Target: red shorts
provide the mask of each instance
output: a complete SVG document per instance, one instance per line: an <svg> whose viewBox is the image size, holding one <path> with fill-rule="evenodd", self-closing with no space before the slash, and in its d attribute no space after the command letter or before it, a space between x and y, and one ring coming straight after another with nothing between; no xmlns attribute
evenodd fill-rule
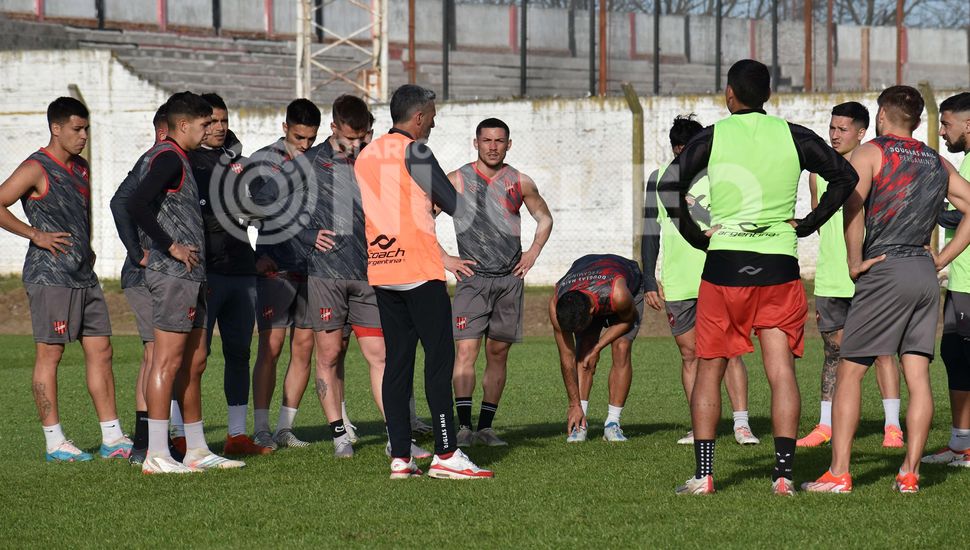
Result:
<svg viewBox="0 0 970 550"><path fill-rule="evenodd" d="M807 302L803 286L799 279L788 283L768 286L735 287L721 286L702 281L699 290L696 319L696 354L699 358L708 359L737 356L754 351L751 339L751 332L760 333L762 329L778 328L787 335L789 347L796 357L801 357L804 350L804 327L807 315Z"/></svg>

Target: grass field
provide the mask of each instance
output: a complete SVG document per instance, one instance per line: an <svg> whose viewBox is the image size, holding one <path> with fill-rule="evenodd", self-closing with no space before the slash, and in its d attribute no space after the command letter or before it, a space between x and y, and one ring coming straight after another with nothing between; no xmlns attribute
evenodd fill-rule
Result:
<svg viewBox="0 0 970 550"><path fill-rule="evenodd" d="M553 340L533 339L513 348L508 386L495 424L511 446L497 449L473 448L469 454L481 465L496 470L492 481L389 480L381 426L369 395L362 361L352 349L348 371L348 407L363 436L353 461L334 460L319 405L308 394L297 422L296 435L317 442L308 449L287 449L265 457L250 458L245 470L170 477L149 477L122 461L47 465L29 389L33 354L30 336L2 336L0 342L5 357L0 368L0 547L149 547L163 544L194 547L319 546L390 547L586 547L601 543L611 547L773 547L785 546L910 547L938 544L965 548L966 503L970 493L970 472L944 467L924 468L921 494L901 496L889 489L902 452L881 449L882 411L873 375L866 382L862 429L853 464L856 488L852 495L799 495L791 500L769 496L772 459L767 387L758 355L749 356L752 426L764 443L743 449L732 440L729 421L722 422L715 466L718 494L711 497L676 497L672 489L693 473L693 450L673 443L688 428L687 411L679 381L677 352L670 338L642 338L634 345L634 384L623 417L628 444L608 444L599 439L606 410L606 356L601 365L591 404L591 442L567 447L563 439L565 402ZM64 357L60 379L62 425L82 449L96 451L100 437L93 409L85 390L80 349L75 344ZM132 387L141 347L136 337L114 338L119 407L126 430L132 428ZM212 449L220 450L226 427L221 358L212 358L205 382L206 433ZM808 340L807 358L798 363L803 398L802 432L817 421L820 341ZM935 448L948 438L949 414L943 365L932 365L937 408L930 446ZM815 478L828 466L829 449L800 450L795 462L796 483Z"/></svg>

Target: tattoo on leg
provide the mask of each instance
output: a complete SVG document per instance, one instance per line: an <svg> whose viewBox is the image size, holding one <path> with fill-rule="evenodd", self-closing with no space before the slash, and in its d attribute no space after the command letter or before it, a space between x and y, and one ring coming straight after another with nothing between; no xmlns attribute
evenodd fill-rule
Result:
<svg viewBox="0 0 970 550"><path fill-rule="evenodd" d="M42 383L33 383L33 393L38 412L39 417L42 423L45 421L52 412L53 408L53 404L46 395L46 386Z"/></svg>
<svg viewBox="0 0 970 550"><path fill-rule="evenodd" d="M840 346L836 339L837 331L822 333L824 344L824 353L825 357L822 371L821 382L821 399L824 401L831 401L834 396L837 369L840 358Z"/></svg>
<svg viewBox="0 0 970 550"><path fill-rule="evenodd" d="M321 378L317 378L315 383L316 391L321 402L325 399L327 393L328 387L325 381Z"/></svg>

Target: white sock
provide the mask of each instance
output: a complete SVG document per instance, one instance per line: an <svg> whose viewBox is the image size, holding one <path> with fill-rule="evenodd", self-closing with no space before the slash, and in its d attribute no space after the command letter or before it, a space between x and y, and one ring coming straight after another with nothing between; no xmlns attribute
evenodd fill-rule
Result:
<svg viewBox="0 0 970 550"><path fill-rule="evenodd" d="M586 415L587 413L589 401L587 400L581 400L580 403L583 414Z"/></svg>
<svg viewBox="0 0 970 550"><path fill-rule="evenodd" d="M170 419L169 423L173 438L174 437L185 437L184 426L184 422L178 402L175 400L171 400Z"/></svg>
<svg viewBox="0 0 970 550"><path fill-rule="evenodd" d="M204 434L203 423L201 420L197 422L189 423L184 424L184 429L186 440L186 451L196 449L208 449Z"/></svg>
<svg viewBox="0 0 970 550"><path fill-rule="evenodd" d="M734 428L736 430L740 428L750 428L749 423L749 416L747 410L733 412Z"/></svg>
<svg viewBox="0 0 970 550"><path fill-rule="evenodd" d="M121 429L119 418L104 422L99 422L102 434L102 442L105 444L110 444L115 442L124 437L124 435Z"/></svg>
<svg viewBox="0 0 970 550"><path fill-rule="evenodd" d="M947 446L952 450L957 451L962 451L970 448L970 429L963 429L952 427L951 430L951 438Z"/></svg>
<svg viewBox="0 0 970 550"><path fill-rule="evenodd" d="M832 425L832 401L821 401L821 408L819 424L824 426L831 427Z"/></svg>
<svg viewBox="0 0 970 550"><path fill-rule="evenodd" d="M342 418L344 423L347 424L352 424L347 413L346 405L346 401L342 401L341 403L342 413Z"/></svg>
<svg viewBox="0 0 970 550"><path fill-rule="evenodd" d="M256 433L264 431L270 431L269 424L269 409L260 409L256 408L253 412L254 416L254 432ZM281 410L281 417L282 415L282 408Z"/></svg>
<svg viewBox="0 0 970 550"><path fill-rule="evenodd" d="M605 425L612 423L620 424L620 417L624 406L618 406L608 405L608 414L604 424Z"/></svg>
<svg viewBox="0 0 970 550"><path fill-rule="evenodd" d="M248 404L243 405L229 406L228 409L228 436L235 436L246 433L246 429L248 412Z"/></svg>
<svg viewBox="0 0 970 550"><path fill-rule="evenodd" d="M284 406L280 406L279 417L277 427L277 433L284 430L288 430L292 429L298 409Z"/></svg>
<svg viewBox="0 0 970 550"><path fill-rule="evenodd" d="M169 434L169 421L164 419L157 420L149 418L147 419L149 440L148 447L148 451L156 455L166 456L171 457L168 444Z"/></svg>
<svg viewBox="0 0 970 550"><path fill-rule="evenodd" d="M45 438L48 453L54 450L67 440L63 432L62 427L59 423L49 426L42 426Z"/></svg>
<svg viewBox="0 0 970 550"><path fill-rule="evenodd" d="M900 409L900 399L896 398L897 399L883 399L882 401L884 409L885 420L884 425L885 427L892 426L900 427L900 421L899 417Z"/></svg>

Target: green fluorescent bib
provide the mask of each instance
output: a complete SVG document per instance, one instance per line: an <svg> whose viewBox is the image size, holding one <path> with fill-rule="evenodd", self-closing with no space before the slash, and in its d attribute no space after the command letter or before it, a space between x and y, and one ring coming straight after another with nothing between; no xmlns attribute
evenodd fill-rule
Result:
<svg viewBox="0 0 970 550"><path fill-rule="evenodd" d="M961 254L949 265L949 274L948 289L955 292L970 293L970 248ZM961 165L959 172L966 179L970 179L970 155L966 155ZM947 242L951 240L955 232L954 230L946 230L945 234ZM954 209L951 204L948 209Z"/></svg>
<svg viewBox="0 0 970 550"><path fill-rule="evenodd" d="M667 214L658 192L658 221L661 227L661 279L666 300L672 301L692 300L697 298L701 275L706 256L704 252L693 247L685 240ZM688 194L688 198L706 209L709 205L709 179L705 177L696 182L691 188ZM658 171L658 180L660 182L667 166ZM698 222L704 230L708 228L704 225Z"/></svg>
<svg viewBox="0 0 970 550"><path fill-rule="evenodd" d="M843 217L843 212L841 206L832 217L820 228L820 238L816 269L814 294L821 297L842 298L851 298L854 294L854 285L850 277L847 262L847 254L844 236ZM817 192L820 198L827 188L827 181L817 174L816 179Z"/></svg>
<svg viewBox="0 0 970 550"><path fill-rule="evenodd" d="M713 145L708 170L712 224L722 226L712 237L709 250L728 250L745 251L763 254L779 254L797 257L797 241L794 228L786 222L794 217L797 188L801 170L795 145L787 121L755 112L741 115L733 115L715 124Z"/></svg>

